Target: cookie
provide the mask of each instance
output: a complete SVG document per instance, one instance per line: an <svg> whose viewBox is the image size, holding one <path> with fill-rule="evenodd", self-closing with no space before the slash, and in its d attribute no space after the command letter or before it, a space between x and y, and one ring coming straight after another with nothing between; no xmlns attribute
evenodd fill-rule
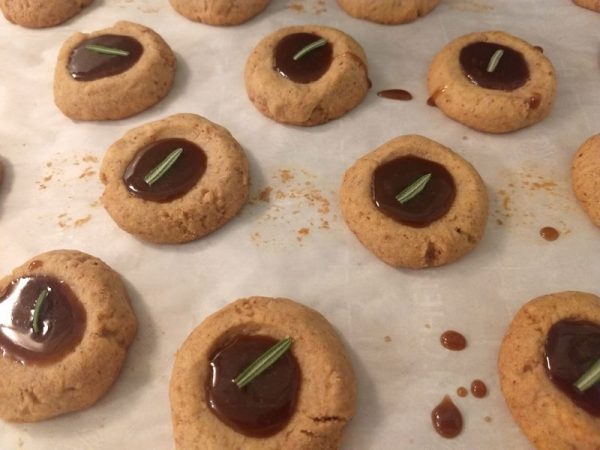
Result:
<svg viewBox="0 0 600 450"><path fill-rule="evenodd" d="M574 3L582 7L598 12L600 12L600 0L573 0Z"/></svg>
<svg viewBox="0 0 600 450"><path fill-rule="evenodd" d="M117 120L132 116L145 110L157 103L167 95L173 83L176 67L176 59L171 49L159 35L147 27L130 22L120 21L112 27L88 34L76 33L64 43L59 53L54 78L54 97L56 105L66 116L76 120Z"/></svg>
<svg viewBox="0 0 600 450"><path fill-rule="evenodd" d="M124 286L118 274L99 259L78 251L58 250L37 255L0 281L0 419L17 422L34 422L92 406L108 391L118 377L129 347L136 333L137 323Z"/></svg>
<svg viewBox="0 0 600 450"><path fill-rule="evenodd" d="M319 125L342 116L360 103L367 93L369 86L366 55L360 45L348 35L336 29L319 26L306 25L282 28L262 40L255 48L247 60L245 71L245 81L248 97L259 111L269 118L282 123L305 126ZM317 44L311 51L300 53L305 48Z"/></svg>
<svg viewBox="0 0 600 450"><path fill-rule="evenodd" d="M25 1L19 0L0 0L0 7L6 19L11 22L29 28L43 28L55 26L64 22L76 15L85 7L92 3L93 0L29 0Z"/></svg>
<svg viewBox="0 0 600 450"><path fill-rule="evenodd" d="M211 25L224 26L238 25L247 21L254 17L264 10L270 2L270 0L245 0L242 2L234 0L170 0L171 5L177 12L191 20Z"/></svg>
<svg viewBox="0 0 600 450"><path fill-rule="evenodd" d="M249 450L304 449L308 450L335 449L339 447L343 429L354 414L356 401L356 382L350 362L334 329L321 314L296 302L281 298L253 297L235 301L209 317L191 333L177 353L170 383L170 395L174 436L177 449L194 450L240 449ZM291 347L277 362L247 385L240 389L230 378L251 363L274 343L287 337L291 338Z"/></svg>
<svg viewBox="0 0 600 450"><path fill-rule="evenodd" d="M573 160L571 172L573 189L577 198L592 221L596 226L600 227L600 133L588 139L578 150Z"/></svg>
<svg viewBox="0 0 600 450"><path fill-rule="evenodd" d="M502 391L512 415L531 442L539 449L600 449L600 403L594 406L600 397L600 387L595 386L584 394L573 394L576 390L573 384L600 356L600 298L592 294L572 291L556 293L539 297L526 304L518 311L508 329L500 348L498 366ZM551 369L552 380L548 377Z"/></svg>
<svg viewBox="0 0 600 450"><path fill-rule="evenodd" d="M554 103L556 88L556 80L553 65L543 54L541 50L518 38L500 31L469 33L447 44L434 58L430 66L428 76L428 89L431 96L428 103L436 106L449 117L476 130L493 133L504 133L520 129L534 124L545 118L550 112Z"/></svg>
<svg viewBox="0 0 600 450"><path fill-rule="evenodd" d="M199 238L219 228L235 216L247 200L249 188L249 175L248 162L242 148L226 129L194 114L177 114L162 120L146 124L131 130L109 148L102 162L100 177L105 189L101 199L104 206L120 228L140 238L154 243L169 244L188 242ZM150 184L145 178L178 149L182 149L180 155L162 177Z"/></svg>
<svg viewBox="0 0 600 450"><path fill-rule="evenodd" d="M410 0L406 1L390 0L374 0L366 2L363 0L336 0L341 8L350 15L357 18L383 24L398 24L410 22L431 12L438 4L440 0Z"/></svg>
<svg viewBox="0 0 600 450"><path fill-rule="evenodd" d="M473 249L483 236L487 219L488 201L485 185L474 167L457 154L440 144L421 136L409 135L393 139L361 158L345 172L340 192L341 211L348 226L364 246L389 265L396 267L417 268L439 266L455 261Z"/></svg>

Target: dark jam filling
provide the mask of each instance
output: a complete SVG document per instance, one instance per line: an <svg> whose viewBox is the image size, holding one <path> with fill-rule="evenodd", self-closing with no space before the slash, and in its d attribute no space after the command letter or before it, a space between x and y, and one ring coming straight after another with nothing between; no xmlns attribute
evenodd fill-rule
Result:
<svg viewBox="0 0 600 450"><path fill-rule="evenodd" d="M372 198L377 208L386 215L403 224L418 228L425 227L444 216L453 204L456 193L454 180L451 174L440 164L411 155L397 158L379 166L373 173L372 186ZM402 204L395 198L398 194L411 185L417 180L428 173L432 175L424 189L412 199Z"/></svg>
<svg viewBox="0 0 600 450"><path fill-rule="evenodd" d="M549 331L546 339L545 350L546 370L549 377L557 388L563 392L578 406L593 416L600 417L600 385L596 384L589 389L582 393L572 385L600 358L600 326L592 322L572 320L561 320L553 325Z"/></svg>
<svg viewBox="0 0 600 450"><path fill-rule="evenodd" d="M332 45L328 42L324 45L312 50L297 60L292 59L296 54L308 45L322 38L316 34L308 33L295 33L286 36L276 45L274 52L274 68L283 76L297 83L305 84L313 82L322 77L331 65L333 52Z"/></svg>
<svg viewBox="0 0 600 450"><path fill-rule="evenodd" d="M165 139L153 143L139 150L124 172L123 180L130 193L143 199L158 202L166 202L185 195L200 179L206 171L207 159L205 152L192 142L182 139ZM143 179L166 159L171 153L180 148L184 149L172 166L155 183L149 184Z"/></svg>
<svg viewBox="0 0 600 450"><path fill-rule="evenodd" d="M143 52L143 46L134 38L128 36L108 34L100 36L83 41L72 50L68 63L68 69L74 79L80 81L91 81L116 75L124 72L131 68L140 58ZM97 45L129 52L128 56L114 55L109 55L85 48L89 45Z"/></svg>
<svg viewBox="0 0 600 450"><path fill-rule="evenodd" d="M278 342L274 339L264 336L240 336L217 351L210 361L210 372L207 380L206 389L209 408L220 420L235 430L245 435L255 437L265 437L273 435L284 428L295 411L300 382L300 371L297 361L289 350L264 372L241 389L232 381L237 376L267 350Z"/></svg>
<svg viewBox="0 0 600 450"><path fill-rule="evenodd" d="M468 79L475 84L484 88L497 90L512 91L524 85L529 80L529 70L528 65L521 53L510 48L499 44L487 42L476 42L466 46L461 50L459 58L463 72ZM490 60L497 50L503 50L503 53L495 69L491 72L487 71Z"/></svg>
<svg viewBox="0 0 600 450"><path fill-rule="evenodd" d="M0 351L3 357L8 357L25 364L43 365L58 361L73 350L82 339L86 324L85 310L67 284L54 278L45 276L18 278L12 282L0 296ZM34 331L33 324L34 311L40 294L45 290L49 291L40 310L38 333Z"/></svg>

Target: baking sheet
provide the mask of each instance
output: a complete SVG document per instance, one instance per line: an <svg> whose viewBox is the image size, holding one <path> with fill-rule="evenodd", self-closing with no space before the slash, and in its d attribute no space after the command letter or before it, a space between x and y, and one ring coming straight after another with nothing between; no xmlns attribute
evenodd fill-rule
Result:
<svg viewBox="0 0 600 450"><path fill-rule="evenodd" d="M524 449L531 448L511 418L500 394L496 365L498 345L513 314L527 299L568 288L600 293L600 231L593 227L576 203L569 184L570 161L579 144L600 129L599 15L575 6L568 0L445 0L432 14L411 24L388 27L357 20L343 14L333 0L274 0L261 16L237 28L216 28L193 23L176 14L165 0L97 0L79 16L60 27L29 31L0 20L0 58L3 62L0 87L0 152L6 173L0 191L0 272L4 274L34 255L57 248L75 248L102 258L125 278L141 328L115 387L93 408L37 424L0 424L0 449L118 449L173 448L167 387L175 352L190 331L208 315L236 298L253 295L286 296L319 310L338 328L349 350L359 381L359 408L345 435L344 449ZM246 150L251 162L252 200L230 224L202 240L179 246L151 246L119 230L98 202L102 189L97 173L106 148L130 128L179 112L195 112L227 127ZM491 210L487 232L479 246L462 260L443 268L418 271L395 270L380 262L359 244L340 218L337 193L343 172L354 160L395 136L418 133L445 144L467 158L481 174L489 190ZM428 61L449 40L474 30L502 29L542 47L557 69L559 88L554 111L543 123L509 135L487 135L468 129L425 104ZM305 23L335 26L354 36L366 49L373 88L364 102L344 118L312 129L283 126L261 116L244 95L243 68L247 55L261 38L281 26ZM158 31L177 53L178 70L173 91L156 107L131 119L108 123L76 123L63 116L52 103L52 76L57 52L63 41L75 31L94 31L123 19L138 22ZM457 439L445 440L432 431L429 411L449 393L464 415L464 431ZM448 329L460 330L470 342L465 352L449 352L439 345L439 334ZM468 386L475 377L486 381L490 394L483 399L456 397L457 386ZM407 89L415 100L401 103L377 98L376 91L388 88ZM542 226L555 226L562 234L556 242L546 242L537 235Z"/></svg>

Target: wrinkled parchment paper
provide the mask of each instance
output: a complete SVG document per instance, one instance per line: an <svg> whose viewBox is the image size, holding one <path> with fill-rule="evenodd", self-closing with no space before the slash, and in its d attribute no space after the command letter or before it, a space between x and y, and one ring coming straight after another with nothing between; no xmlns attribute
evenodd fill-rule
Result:
<svg viewBox="0 0 600 450"><path fill-rule="evenodd" d="M175 352L192 329L209 314L240 297L258 295L290 297L322 312L342 334L359 380L359 409L345 436L344 449L526 449L531 447L514 423L500 393L496 364L499 342L515 311L534 296L571 289L600 293L600 230L592 226L571 193L569 169L573 154L588 136L600 132L600 15L577 7L567 0L444 0L432 14L411 24L387 27L353 19L341 12L334 0L274 0L262 15L240 27L219 28L193 23L175 13L165 0L97 0L80 15L62 26L44 30L26 30L0 19L0 153L6 174L0 190L0 272L4 274L36 254L58 248L75 248L100 257L124 277L141 327L122 373L113 389L93 408L37 424L0 424L0 449L173 449L167 388ZM486 237L472 253L448 267L418 271L395 270L380 262L359 244L340 218L337 193L343 173L354 160L395 136L411 133L422 134L458 151L479 170L489 189L491 208ZM195 112L227 127L247 151L252 171L252 200L230 224L202 240L179 246L155 246L139 241L118 228L97 201L103 189L97 175L106 148L130 128L180 112ZM474 30L501 29L542 47L557 69L559 87L554 112L541 124L507 135L487 135L468 129L426 105L426 76L429 60L449 40ZM305 23L323 24L345 30L362 44L369 58L373 88L364 102L344 118L310 129L283 126L261 116L245 96L242 72L247 55L261 38L281 26ZM63 116L53 104L52 75L59 46L75 31L94 31L123 19L139 22L158 31L177 53L178 69L174 88L161 104L131 119L108 123L76 123ZM446 441L432 430L429 411L448 393L463 412L465 425L460 437ZM449 352L439 345L439 334L448 329L460 330L470 342L465 352ZM477 378L486 381L490 394L483 399L457 397L455 390ZM416 97L408 103L377 98L376 91L388 88L405 88ZM562 235L551 243L538 237L542 226L554 226Z"/></svg>

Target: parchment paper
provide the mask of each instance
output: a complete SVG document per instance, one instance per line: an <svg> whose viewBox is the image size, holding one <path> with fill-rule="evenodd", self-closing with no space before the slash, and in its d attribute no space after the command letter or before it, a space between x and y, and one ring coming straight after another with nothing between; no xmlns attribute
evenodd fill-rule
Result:
<svg viewBox="0 0 600 450"><path fill-rule="evenodd" d="M34 255L57 248L75 248L100 257L124 277L141 327L115 387L93 408L37 424L0 424L0 449L173 449L167 388L175 352L189 333L209 314L237 298L254 295L286 296L323 312L342 335L358 376L360 394L357 414L347 430L344 449L531 449L511 417L500 393L496 365L498 346L515 311L529 299L545 293L573 289L600 293L600 233L580 209L570 189L570 161L577 148L591 135L600 132L599 14L578 7L566 0L445 0L433 13L411 24L387 27L345 16L333 0L274 0L262 15L240 27L219 28L193 23L175 13L165 0L97 0L79 16L60 27L30 31L0 20L0 59L2 63L0 90L0 151L6 174L0 190L0 272L4 274ZM103 189L97 175L105 150L129 128L179 112L195 112L227 127L245 149L251 161L252 201L233 222L202 240L179 246L155 246L139 241L118 228L97 201ZM419 133L455 149L479 170L489 189L491 213L485 238L473 252L451 266L419 271L395 270L382 263L361 246L340 218L337 193L344 171L359 157L397 135ZM426 72L433 55L450 40L467 32L500 28L542 47L557 69L559 86L555 109L543 123L509 135L489 135L473 131L445 117L438 109L426 106ZM281 26L305 23L323 24L345 30L362 44L367 53L373 88L364 102L344 118L312 129L283 126L261 116L246 97L242 73L247 55L261 38ZM123 19L139 22L158 31L177 53L178 70L174 89L161 104L131 119L108 123L76 123L63 116L53 103L52 78L58 48L72 32L98 30ZM448 393L464 414L465 428L458 438L446 441L433 431L429 412ZM440 346L439 335L448 328L462 332L470 342L464 352L449 352ZM490 394L483 399L457 397L455 390L477 378L486 381ZM377 98L376 91L388 88L405 88L416 97L408 103ZM547 242L538 236L542 226L555 226L562 234L556 242Z"/></svg>

